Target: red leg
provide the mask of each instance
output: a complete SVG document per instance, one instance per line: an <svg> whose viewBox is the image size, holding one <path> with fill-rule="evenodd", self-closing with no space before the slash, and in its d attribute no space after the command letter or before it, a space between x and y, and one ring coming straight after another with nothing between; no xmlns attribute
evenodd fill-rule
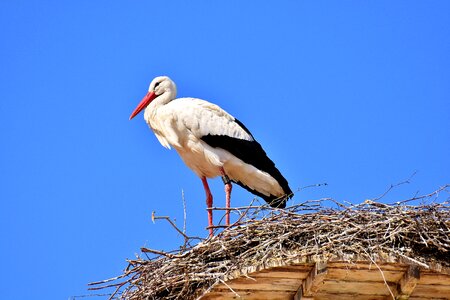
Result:
<svg viewBox="0 0 450 300"><path fill-rule="evenodd" d="M227 207L226 214L226 225L229 226L230 224L230 214L229 207L230 209L231 196L232 186L230 182L229 181L226 185L225 183L226 201L226 209Z"/></svg>
<svg viewBox="0 0 450 300"><path fill-rule="evenodd" d="M231 202L231 197L232 185L230 181L223 168L221 168L221 172L223 177L224 185L225 183L226 202L226 209L227 207L226 214L226 225L229 226L230 224L230 215L229 210Z"/></svg>
<svg viewBox="0 0 450 300"><path fill-rule="evenodd" d="M213 235L213 228L212 230L213 222L213 214L211 209L210 208L212 208L213 201L213 197L210 191L207 181L206 177L203 177L201 178L206 195L206 204L208 209L207 214L208 212L208 224L210 237L214 236Z"/></svg>

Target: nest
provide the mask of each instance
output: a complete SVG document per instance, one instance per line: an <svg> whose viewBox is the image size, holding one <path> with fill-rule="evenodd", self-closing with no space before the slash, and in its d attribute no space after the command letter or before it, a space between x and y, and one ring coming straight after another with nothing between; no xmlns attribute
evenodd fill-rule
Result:
<svg viewBox="0 0 450 300"><path fill-rule="evenodd" d="M385 255L394 256L425 268L438 265L444 268L450 268L450 206L448 200L438 202L436 198L440 192L446 192L446 186L430 194L391 204L385 204L370 200L356 205L339 203L331 199L309 201L284 209L256 206L232 209L239 215L238 221L230 227L223 230L216 235L191 246L193 239L185 236L185 244L182 250L175 252L164 252L143 248L143 252L152 254L145 259L139 258L130 261L123 275L108 280L92 283L95 289L114 287L116 291L110 296L125 299L196 299L209 290L215 285L249 272L242 271L257 266L269 266L274 261L282 261L287 265L291 262L317 257L326 261L334 258L355 257L375 262ZM411 200L422 200L422 205L409 205Z"/></svg>

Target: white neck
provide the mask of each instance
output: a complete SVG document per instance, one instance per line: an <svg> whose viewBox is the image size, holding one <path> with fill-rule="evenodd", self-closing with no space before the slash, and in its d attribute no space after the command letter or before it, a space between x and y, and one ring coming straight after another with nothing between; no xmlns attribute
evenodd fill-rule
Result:
<svg viewBox="0 0 450 300"><path fill-rule="evenodd" d="M164 93L156 97L146 108L144 112L144 117L147 121L155 113L158 108L167 104L176 98L176 88L174 89L171 88L167 88Z"/></svg>

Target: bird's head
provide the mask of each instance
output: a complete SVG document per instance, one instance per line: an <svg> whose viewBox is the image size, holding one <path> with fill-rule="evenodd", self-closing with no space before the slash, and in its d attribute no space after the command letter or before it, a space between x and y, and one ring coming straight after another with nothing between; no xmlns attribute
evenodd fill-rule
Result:
<svg viewBox="0 0 450 300"><path fill-rule="evenodd" d="M174 82L170 78L166 76L160 76L153 79L149 87L148 92L141 101L136 108L132 113L130 117L130 120L136 116L140 112L144 109L155 99L161 100L162 104L169 102L175 98L176 94L176 86Z"/></svg>

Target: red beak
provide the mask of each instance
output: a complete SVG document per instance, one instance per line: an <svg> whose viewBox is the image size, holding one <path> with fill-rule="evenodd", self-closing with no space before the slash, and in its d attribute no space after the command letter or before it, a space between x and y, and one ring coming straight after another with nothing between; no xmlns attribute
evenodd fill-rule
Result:
<svg viewBox="0 0 450 300"><path fill-rule="evenodd" d="M154 91L150 91L152 92L148 92L136 108L132 113L129 119L130 120L133 118L140 112L148 106L151 102L153 100L156 98L156 95Z"/></svg>

